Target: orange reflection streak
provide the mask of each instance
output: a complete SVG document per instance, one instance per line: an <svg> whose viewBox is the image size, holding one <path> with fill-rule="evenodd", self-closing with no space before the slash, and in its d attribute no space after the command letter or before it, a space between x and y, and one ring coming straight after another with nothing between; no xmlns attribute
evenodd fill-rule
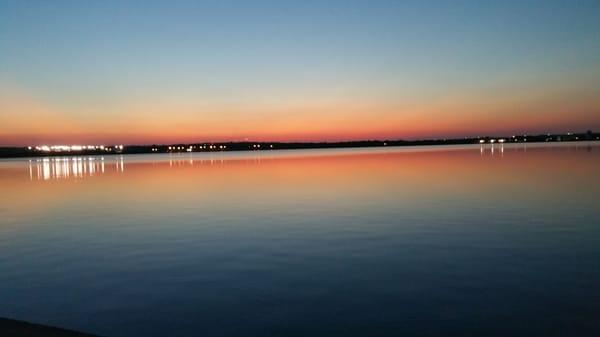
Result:
<svg viewBox="0 0 600 337"><path fill-rule="evenodd" d="M90 195L113 208L149 207L154 212L175 212L197 207L213 212L230 212L256 202L272 204L275 210L282 205L302 207L304 203L340 204L344 207L376 207L378 203L418 210L423 199L445 202L476 197L489 198L509 198L516 193L535 189L539 199L549 203L558 200L551 192L556 190L558 185L564 186L562 197L590 195L600 187L600 181L586 181L584 177L591 177L600 167L600 146L527 147L516 145L486 145L454 149L426 148L371 150L274 151L271 157L245 154L240 158L181 155L138 156L126 157L46 159L0 163L0 183L3 188L4 215L24 217L77 207Z"/></svg>

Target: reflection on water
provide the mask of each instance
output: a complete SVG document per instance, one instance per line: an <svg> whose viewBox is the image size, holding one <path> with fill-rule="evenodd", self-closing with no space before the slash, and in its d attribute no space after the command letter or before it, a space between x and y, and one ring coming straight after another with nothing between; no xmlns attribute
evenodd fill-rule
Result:
<svg viewBox="0 0 600 337"><path fill-rule="evenodd" d="M265 155L254 152L250 153L235 153L227 155L199 154L174 154L154 155L150 157L142 156L125 160L125 156L91 156L53 157L28 159L28 172L30 180L53 180L90 177L97 175L124 172L128 164L140 163L156 165L168 164L169 167L176 167L200 165L210 165L223 164L233 160L248 163L260 164L262 160L268 160L273 158L273 154ZM505 152L505 144L480 144L479 149L480 156L498 157L503 157ZM565 151L574 150L579 151L583 149L590 151L595 147L591 144L587 145L576 144L550 147L533 144L536 149L552 148L556 151L560 150ZM278 152L274 157L288 158L301 157L306 154L320 156L328 153L317 153L322 150L315 150L313 154L308 151L288 151L284 154ZM527 152L527 144L507 144L507 150L514 153ZM374 153L383 153L390 152L389 147L388 150L375 149L359 150L357 151L370 151ZM348 153L348 149L341 150L323 150L341 155ZM461 149L460 145L446 149L449 150ZM422 147L424 152L432 149L430 148ZM408 148L409 154L415 148Z"/></svg>
<svg viewBox="0 0 600 337"><path fill-rule="evenodd" d="M112 157L105 159L105 157L52 157L32 159L28 160L28 171L30 180L58 180L62 179L92 177L96 175L124 172L126 167L126 162L123 156ZM215 158L216 157L205 158L201 157L197 158L192 155L186 157L182 155L164 155L169 156L168 163L169 167L176 167L200 165L211 165L224 164L228 159L223 157ZM256 163L260 163L262 159L258 155L244 160L245 162Z"/></svg>
<svg viewBox="0 0 600 337"><path fill-rule="evenodd" d="M0 315L87 331L111 337L160 336L230 336L599 336L598 313L600 309L600 209L600 145L589 144L552 145L494 144L463 146L247 152L44 158L0 161Z"/></svg>
<svg viewBox="0 0 600 337"><path fill-rule="evenodd" d="M106 163L104 157L60 157L42 158L29 160L28 165L30 180L39 180L62 179L90 177L108 172L124 172L124 163L123 156L120 156L110 164Z"/></svg>
<svg viewBox="0 0 600 337"><path fill-rule="evenodd" d="M504 144L497 145L492 144L488 145L480 145L480 153L482 156L488 154L492 156L493 156L499 152L500 157L504 155ZM514 150L518 152L519 148L526 149L526 145L521 145L518 147L513 147Z"/></svg>

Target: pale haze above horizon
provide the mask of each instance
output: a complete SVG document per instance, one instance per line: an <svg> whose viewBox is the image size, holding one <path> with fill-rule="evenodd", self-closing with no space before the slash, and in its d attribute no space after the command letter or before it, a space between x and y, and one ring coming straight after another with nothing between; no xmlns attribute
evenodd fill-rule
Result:
<svg viewBox="0 0 600 337"><path fill-rule="evenodd" d="M600 1L114 1L22 1L0 0L0 146L17 146L47 143L75 143L139 144L214 141L325 141L370 139L411 139L600 130Z"/></svg>

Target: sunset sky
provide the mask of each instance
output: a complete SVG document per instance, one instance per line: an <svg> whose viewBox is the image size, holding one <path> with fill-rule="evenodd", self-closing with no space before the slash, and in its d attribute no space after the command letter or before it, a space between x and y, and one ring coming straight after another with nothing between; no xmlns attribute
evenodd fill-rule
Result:
<svg viewBox="0 0 600 337"><path fill-rule="evenodd" d="M0 0L0 145L101 143L114 144L257 140L333 140L450 137L600 130L600 1L291 1L30 1Z"/></svg>

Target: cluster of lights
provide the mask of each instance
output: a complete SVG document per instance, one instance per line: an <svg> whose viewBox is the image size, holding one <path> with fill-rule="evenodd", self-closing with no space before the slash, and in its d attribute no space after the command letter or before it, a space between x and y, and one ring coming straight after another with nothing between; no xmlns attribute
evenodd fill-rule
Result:
<svg viewBox="0 0 600 337"><path fill-rule="evenodd" d="M503 139L497 139L499 140L494 139L490 139L489 142L489 143L493 144L497 142L499 143L503 143L507 140ZM485 143L486 141L484 139L480 139L479 142L481 144Z"/></svg>
<svg viewBox="0 0 600 337"><path fill-rule="evenodd" d="M28 150L33 150L43 152L77 152L89 150L99 151L112 151L112 148L101 145L40 145L35 147L27 146ZM121 151L124 149L124 145L115 145L114 148Z"/></svg>
<svg viewBox="0 0 600 337"><path fill-rule="evenodd" d="M191 152L197 149L199 150L210 149L208 150L217 149L223 150L228 148L227 147L226 145L205 145L191 146L191 145L186 148L185 146L168 146L168 150L171 151L182 151L184 150L188 152ZM158 151L158 149L152 149L153 153L154 152Z"/></svg>
<svg viewBox="0 0 600 337"><path fill-rule="evenodd" d="M261 144L253 144L252 147L254 149L259 149L261 148ZM275 147L273 146L275 145L271 144L270 143L269 148L273 149Z"/></svg>

